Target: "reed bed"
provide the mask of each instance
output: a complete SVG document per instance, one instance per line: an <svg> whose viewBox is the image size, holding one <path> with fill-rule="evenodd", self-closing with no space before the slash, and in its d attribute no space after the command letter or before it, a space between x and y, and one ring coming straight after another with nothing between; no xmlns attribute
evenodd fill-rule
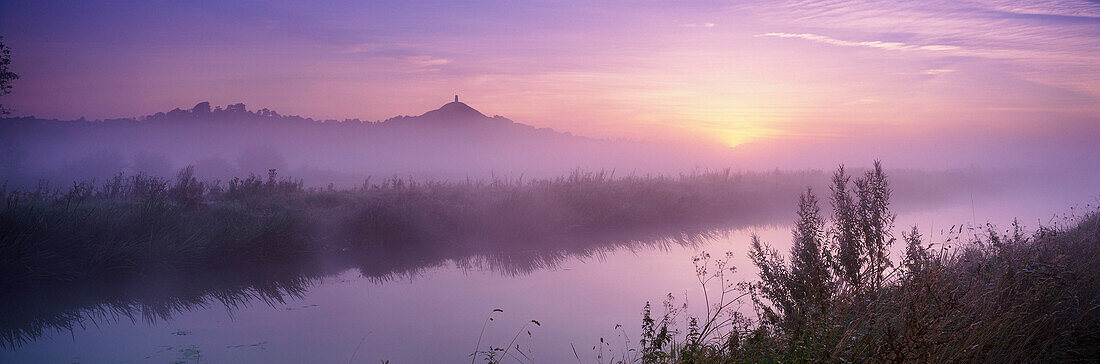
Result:
<svg viewBox="0 0 1100 364"><path fill-rule="evenodd" d="M403 250L418 253L463 248L508 250L528 244L548 244L579 235L597 235L632 229L690 225L709 226L762 223L780 213L773 200L797 191L799 178L778 174L739 174L722 171L669 176L637 176L613 177L611 172L575 172L557 179L526 180L522 178L441 182L393 178L351 189L305 188L301 181L279 177L274 169L264 178L254 176L227 181L198 181L188 166L173 180L143 175L118 175L105 183L81 182L64 189L41 183L34 189L0 190L0 285L9 290L83 281L124 280L287 261L319 259L322 255L351 251L362 256L381 248L390 253Z"/></svg>
<svg viewBox="0 0 1100 364"><path fill-rule="evenodd" d="M1028 233L1017 223L1005 231L992 226L952 226L944 242L929 243L914 227L895 239L892 214L889 209L890 188L878 163L873 170L853 182L842 168L834 175L830 199L832 217L821 213L813 190L803 193L793 231L794 241L789 254L782 254L754 237L750 257L760 271L758 280L731 283L727 278L729 257L714 259L704 253L695 259L700 282L708 296L705 316L683 316L687 306L675 305L671 294L661 315L648 303L644 307L640 346L607 358L609 362L687 363L794 362L1056 362L1091 361L1100 356L1100 230L1100 213L1095 210L1051 226L1042 226ZM890 245L905 244L904 256L890 258ZM754 308L754 316L734 309L744 303Z"/></svg>

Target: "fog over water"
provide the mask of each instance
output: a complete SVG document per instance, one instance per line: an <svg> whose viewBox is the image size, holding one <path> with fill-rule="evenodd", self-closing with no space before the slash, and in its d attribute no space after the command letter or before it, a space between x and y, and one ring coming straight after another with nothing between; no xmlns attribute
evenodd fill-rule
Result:
<svg viewBox="0 0 1100 364"><path fill-rule="evenodd" d="M678 174L731 169L735 172L834 168L837 164L866 165L873 159L883 160L891 169L964 170L975 177L1020 179L1011 183L1029 183L1058 178L1060 183L1084 187L1100 178L1097 168L1086 167L1100 163L1098 147L1069 140L1063 144L995 143L989 140L946 137L933 143L911 143L882 138L847 138L789 143L755 142L732 148L701 142L655 142L597 139L546 128L537 128L500 116L487 116L463 102L455 101L416 116L399 116L380 121L344 120L321 120L281 115L269 109L249 110L244 104L213 106L205 102L193 107L126 119L58 121L23 117L4 119L0 126L4 149L0 151L0 177L12 185L33 186L43 177L61 186L83 180L105 181L118 173L142 173L170 178L180 169L191 164L201 179L226 181L234 177L264 176L273 168L281 175L303 180L309 186L353 187L369 178L408 177L424 180L451 180L561 176L573 170L613 172L618 175Z"/></svg>
<svg viewBox="0 0 1100 364"><path fill-rule="evenodd" d="M647 362L667 351L685 360L713 356L718 362L1071 361L1100 351L1100 162L1100 1L1059 0L1033 4L1000 0L920 1L471 2L69 1L0 2L0 363L190 363L415 362ZM689 319L715 310L716 291L741 297L723 316L704 318L704 335L694 336ZM653 318L682 306L670 342L653 339ZM707 281L698 263L729 259L724 282Z"/></svg>
<svg viewBox="0 0 1100 364"><path fill-rule="evenodd" d="M173 177L178 169L191 165L200 179L217 182L271 171L316 187L351 188L394 177L426 181L508 180L550 178L578 171L604 171L612 178L630 176L729 173L743 186L769 192L757 196L759 204L741 206L736 219L704 226L671 226L531 241L501 241L482 246L414 245L367 250L296 265L185 277L150 277L144 280L29 291L4 301L3 357L16 361L102 361L194 359L193 354L212 361L343 359L355 354L370 359L399 358L416 361L454 361L467 357L483 319L495 308L502 308L483 340L499 344L532 319L541 322L523 344L544 360L569 360L573 345L586 356L599 356L599 338L615 343L603 349L625 351L636 341L641 303L662 301L669 292L692 303L701 299L690 262L696 254L732 252L738 280L752 279L757 272L746 259L748 233L756 233L785 250L797 195L806 187L826 192L829 175L804 159L843 160L838 154L857 154L857 147L821 146L822 154L805 150L815 145L790 146L785 154L768 154L756 144L739 148L595 139L525 125L500 116L490 117L457 100L417 116L401 116L377 122L320 120L284 116L266 109L251 111L241 104L213 107L206 103L134 119L62 121L12 117L0 123L4 140L4 178L11 188L35 189L46 179L61 189L77 181L109 182L117 173ZM948 225L993 222L1005 227L1016 216L1030 226L1054 224L1071 206L1095 202L1096 171L1085 157L1037 166L1034 159L1009 159L1015 163L920 168L921 162L903 159L890 171L899 230L915 223L936 241ZM989 150L959 159L977 161ZM850 167L858 173L871 159Z"/></svg>
<svg viewBox="0 0 1100 364"><path fill-rule="evenodd" d="M503 345L530 319L542 323L521 339L543 362L573 360L572 344L584 360L594 360L601 337L609 343L604 353L636 347L642 303L663 301L668 293L697 306L702 298L690 259L699 254L732 252L736 281L755 279L756 270L746 258L749 233L756 233L782 250L789 246L791 216L777 216L773 222L709 231L673 229L554 241L511 249L434 251L374 251L366 256L313 265L186 277L163 277L121 286L88 286L73 290L49 291L4 302L3 335L5 346L0 355L6 361L69 361L186 360L193 349L206 361L343 361L353 356L366 361L397 358L413 361L462 361L472 351L478 336L454 334L477 332L491 309L500 308L482 340ZM1003 228L1016 219L1032 228L1065 220L1076 197L1055 195L1007 199L1000 196L982 195L951 200L899 214L896 226L920 225L933 244L943 244L949 225L965 224L979 231L986 222ZM749 302L737 309L751 314Z"/></svg>

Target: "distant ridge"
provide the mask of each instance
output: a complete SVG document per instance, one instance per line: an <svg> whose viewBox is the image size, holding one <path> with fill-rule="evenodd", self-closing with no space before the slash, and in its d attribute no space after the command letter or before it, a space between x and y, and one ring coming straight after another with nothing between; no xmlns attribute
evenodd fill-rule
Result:
<svg viewBox="0 0 1100 364"><path fill-rule="evenodd" d="M427 119L488 119L488 117L477 110L462 102L455 101L446 104L438 109L427 112L417 117Z"/></svg>
<svg viewBox="0 0 1100 364"><path fill-rule="evenodd" d="M618 168L648 171L673 170L683 165L702 165L700 155L651 143L591 138L520 123L499 115L487 116L463 102L448 100L437 109L414 116L398 116L379 121L345 120L321 120L292 115L282 115L269 109L249 110L241 103L218 107L207 102L141 117L101 120L46 120L29 117L0 119L0 144L8 143L16 148L0 148L0 176L31 187L41 175L65 183L86 179L107 180L120 170L143 171L168 177L173 169L194 164L197 175L225 181L243 175L267 173L272 168L315 181L333 181L342 186L359 185L367 176L393 174L456 178L474 175L492 176L495 170L556 176L574 169ZM15 163L4 164L10 150L17 151Z"/></svg>

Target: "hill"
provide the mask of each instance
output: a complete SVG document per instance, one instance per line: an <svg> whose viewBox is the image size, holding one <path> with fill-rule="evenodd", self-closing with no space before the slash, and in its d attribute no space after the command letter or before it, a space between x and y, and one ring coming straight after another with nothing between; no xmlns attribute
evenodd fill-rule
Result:
<svg viewBox="0 0 1100 364"><path fill-rule="evenodd" d="M0 179L26 184L45 178L62 182L90 179L104 180L119 172L142 173L164 176L187 165L194 165L200 178L223 178L251 174L264 175L272 168L305 178L307 184L357 185L370 175L394 175L438 179L480 178L495 175L557 176L578 168L590 170L613 170L642 173L676 173L699 167L716 160L711 153L680 146L589 138L523 124L501 116L489 117L463 102L456 101L416 116L398 116L383 121L341 120L319 120L297 116L285 116L267 108L251 111L239 103L216 108L204 101L189 109L176 109L141 117L103 120L47 120L30 117L0 119L0 133L4 147L0 161Z"/></svg>

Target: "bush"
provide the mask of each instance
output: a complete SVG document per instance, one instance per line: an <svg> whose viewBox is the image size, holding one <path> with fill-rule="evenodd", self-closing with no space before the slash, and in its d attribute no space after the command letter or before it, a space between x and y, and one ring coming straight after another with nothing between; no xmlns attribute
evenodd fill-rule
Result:
<svg viewBox="0 0 1100 364"><path fill-rule="evenodd" d="M848 196L843 166L834 175L832 227L824 227L811 190L802 195L789 260L753 236L750 258L760 270L759 280L736 286L724 285L717 304L709 305L707 318L688 317L686 335L679 338L670 319L685 308L666 305L666 319L655 324L648 302L643 315L642 362L664 362L1002 362L1088 361L1100 355L1100 249L1100 212L1093 212L1061 228L1042 227L1029 235L1017 224L1003 235L990 225L981 229L952 227L948 242L937 247L924 243L916 227L903 234L907 249L896 268L888 258L893 218L889 210L889 186L879 163L855 184L855 200ZM717 315L745 296L752 298L757 318L751 321L736 312ZM698 275L705 277L707 272L705 259L696 258ZM978 233L964 240L962 233ZM705 296L708 281L701 279Z"/></svg>

